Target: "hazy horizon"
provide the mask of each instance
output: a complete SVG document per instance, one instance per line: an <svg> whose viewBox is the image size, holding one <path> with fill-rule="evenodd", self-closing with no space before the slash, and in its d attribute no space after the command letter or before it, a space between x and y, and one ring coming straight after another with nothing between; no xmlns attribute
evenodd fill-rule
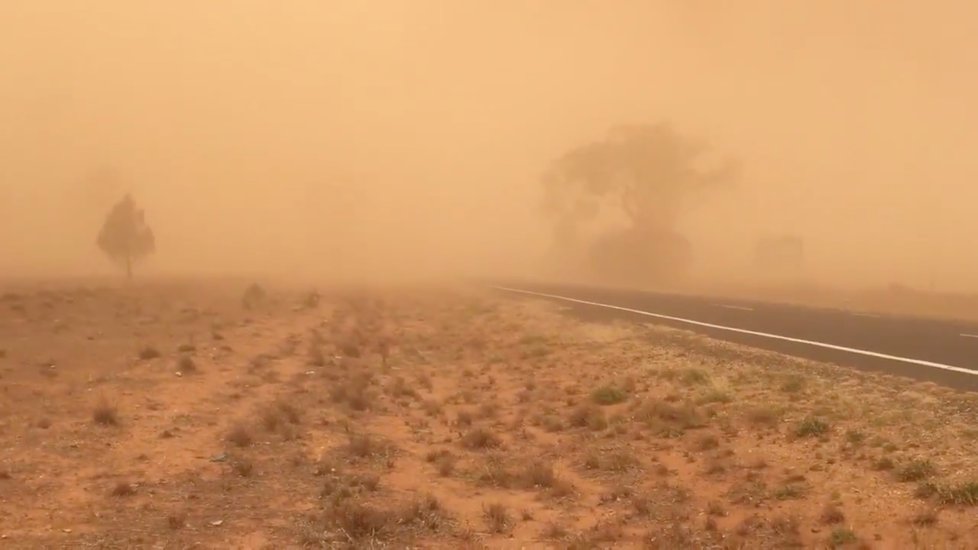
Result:
<svg viewBox="0 0 978 550"><path fill-rule="evenodd" d="M550 228L540 211L540 178L550 162L574 146L601 138L612 126L666 122L710 145L711 155L738 160L742 173L735 184L705 195L682 217L682 230L693 243L695 280L749 282L764 278L749 265L755 242L766 235L791 234L804 237L808 253L804 281L844 287L901 284L945 291L978 292L978 255L973 254L978 161L971 153L978 112L969 106L978 86L969 62L978 52L978 38L969 28L978 8L962 1L916 2L827 1L816 3L749 1L723 6L708 2L630 1L438 2L425 0L153 3L34 0L0 6L0 146L6 154L0 173L0 272L13 275L100 274L114 269L94 245L101 219L125 191L135 194L158 238L158 252L144 267L148 273L212 274L260 272L330 278L391 278L472 275L529 275L545 273Z"/></svg>

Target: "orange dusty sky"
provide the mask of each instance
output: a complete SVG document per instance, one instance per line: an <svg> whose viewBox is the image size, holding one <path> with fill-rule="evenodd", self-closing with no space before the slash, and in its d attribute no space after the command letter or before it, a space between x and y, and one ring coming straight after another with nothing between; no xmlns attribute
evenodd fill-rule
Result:
<svg viewBox="0 0 978 550"><path fill-rule="evenodd" d="M145 269L180 273L267 272L330 276L531 273L539 268L549 232L539 212L539 178L549 161L576 144L600 138L612 125L670 120L681 131L709 141L716 155L738 159L744 169L738 185L714 192L689 210L683 226L696 247L697 277L749 279L753 243L766 233L798 233L808 243L807 279L839 285L909 284L947 290L978 290L978 256L972 235L978 233L978 156L972 154L978 126L978 73L972 69L978 56L978 4L962 1L626 1L235 0L144 2L125 0L25 0L0 3L0 271L17 274L88 274L112 269L93 244L102 216L125 189L135 192L156 232L160 249Z"/></svg>

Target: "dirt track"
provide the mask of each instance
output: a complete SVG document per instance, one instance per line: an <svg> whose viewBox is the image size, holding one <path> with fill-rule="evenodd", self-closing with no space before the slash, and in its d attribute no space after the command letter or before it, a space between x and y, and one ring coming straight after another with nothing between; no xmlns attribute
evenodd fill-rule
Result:
<svg viewBox="0 0 978 550"><path fill-rule="evenodd" d="M241 288L224 285L150 285L129 289L68 286L0 291L0 512L0 546L7 548L184 548L259 548L371 546L476 547L770 547L774 546L965 547L977 537L976 401L968 395L755 351L664 328L582 323L543 302L504 299L468 290L426 289L327 295L318 303L299 293L273 292L252 310L241 307Z"/></svg>

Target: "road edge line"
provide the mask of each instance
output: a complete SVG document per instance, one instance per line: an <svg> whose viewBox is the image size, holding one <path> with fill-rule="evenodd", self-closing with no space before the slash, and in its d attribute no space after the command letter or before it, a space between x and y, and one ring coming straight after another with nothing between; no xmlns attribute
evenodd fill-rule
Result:
<svg viewBox="0 0 978 550"><path fill-rule="evenodd" d="M493 286L493 289L508 292L560 300L580 304L611 309L696 326L783 341L882 359L911 364L966 374L978 377L978 371L941 363L898 356L810 340L763 332L721 325L630 308L558 295L544 293L509 287Z"/></svg>

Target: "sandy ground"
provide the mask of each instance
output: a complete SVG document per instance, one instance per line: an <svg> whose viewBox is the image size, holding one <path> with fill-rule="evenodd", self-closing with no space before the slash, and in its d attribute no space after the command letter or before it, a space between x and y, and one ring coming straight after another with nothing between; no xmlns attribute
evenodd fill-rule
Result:
<svg viewBox="0 0 978 550"><path fill-rule="evenodd" d="M423 288L314 294L272 289L243 305L241 284L149 284L125 287L75 283L0 291L0 548L263 548L368 547L481 548L772 548L789 547L972 548L978 536L978 398L945 389L764 353L661 327L583 322L552 304L463 289Z"/></svg>

